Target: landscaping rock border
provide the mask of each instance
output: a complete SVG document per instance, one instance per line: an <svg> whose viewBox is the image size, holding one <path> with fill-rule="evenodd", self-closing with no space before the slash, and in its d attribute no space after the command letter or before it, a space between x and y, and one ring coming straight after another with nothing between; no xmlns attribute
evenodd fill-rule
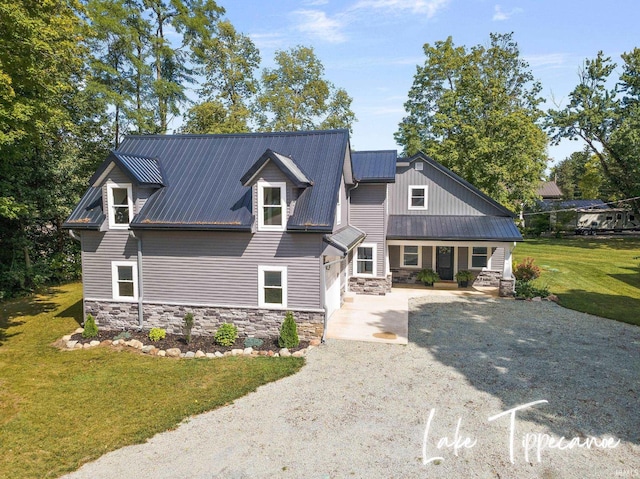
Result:
<svg viewBox="0 0 640 479"><path fill-rule="evenodd" d="M303 357L312 349L320 345L320 340L316 339L312 340L307 348L301 349L291 353L287 348L282 348L277 351L257 351L250 347L242 349L234 349L224 352L206 353L201 350L193 351L183 351L179 348L159 349L152 345L147 345L136 339L132 339L128 340L122 339L99 341L93 341L83 344L77 341L72 340L72 336L83 332L83 328L77 328L73 333L63 336L58 344L61 344L61 349L66 350L72 350L87 349L99 346L122 347L127 347L138 351L142 354L161 357L192 359L213 359L232 356L259 357Z"/></svg>

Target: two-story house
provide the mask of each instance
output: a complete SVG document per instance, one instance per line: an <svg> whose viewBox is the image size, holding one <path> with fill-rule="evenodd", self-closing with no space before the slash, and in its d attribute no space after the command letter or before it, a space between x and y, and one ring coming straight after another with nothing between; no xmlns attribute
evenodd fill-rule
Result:
<svg viewBox="0 0 640 479"><path fill-rule="evenodd" d="M212 334L222 322L234 322L242 333L253 336L277 335L285 311L293 311L302 338L320 337L332 313L341 306L345 292L385 294L395 282L413 282L420 268L435 268L446 281L462 268L475 270L483 282L512 286L511 249L521 239L510 212L433 160L422 155L399 160L395 151L351 152L347 130L307 132L204 135L130 136L103 162L90 181L89 189L64 225L81 242L85 314L93 314L101 328L110 329L165 327L169 332L181 332L184 315L191 311L196 319L194 334Z"/></svg>

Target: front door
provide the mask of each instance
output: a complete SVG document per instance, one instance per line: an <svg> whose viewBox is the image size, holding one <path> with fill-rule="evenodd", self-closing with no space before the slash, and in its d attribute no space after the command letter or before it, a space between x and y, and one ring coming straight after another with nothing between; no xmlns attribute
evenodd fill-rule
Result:
<svg viewBox="0 0 640 479"><path fill-rule="evenodd" d="M436 249L437 250L436 257L436 266L437 272L441 280L453 280L454 276L453 269L454 251L452 247L437 246Z"/></svg>

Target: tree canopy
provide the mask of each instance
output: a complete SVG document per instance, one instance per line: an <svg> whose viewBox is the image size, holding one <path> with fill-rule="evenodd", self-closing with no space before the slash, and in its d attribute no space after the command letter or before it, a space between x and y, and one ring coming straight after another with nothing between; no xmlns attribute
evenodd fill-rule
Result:
<svg viewBox="0 0 640 479"><path fill-rule="evenodd" d="M257 100L260 129L267 131L305 130L323 128L351 128L356 119L350 107L352 100L345 90L336 87L324 77L324 67L315 54L313 48L300 46L287 50L276 51L275 58L276 68L265 69L262 74L262 90Z"/></svg>
<svg viewBox="0 0 640 479"><path fill-rule="evenodd" d="M454 45L452 38L424 45L425 63L418 66L405 108L407 115L400 124L395 137L408 156L422 150L506 206L517 209L521 203L535 198L535 192L546 166L546 136L540 125L543 113L539 108L541 86L534 79L525 61L521 59L518 47L511 34L491 34L489 47L479 45L468 48Z"/></svg>
<svg viewBox="0 0 640 479"><path fill-rule="evenodd" d="M576 139L581 138L587 145L589 151L595 155L604 174L619 199L640 197L640 49L636 48L630 52L622 55L623 65L622 72L614 86L608 86L617 65L602 52L598 53L595 59L587 60L579 75L579 83L569 95L569 103L563 108L549 111L548 127L552 140L558 142L563 138ZM640 201L635 200L636 209L640 208Z"/></svg>

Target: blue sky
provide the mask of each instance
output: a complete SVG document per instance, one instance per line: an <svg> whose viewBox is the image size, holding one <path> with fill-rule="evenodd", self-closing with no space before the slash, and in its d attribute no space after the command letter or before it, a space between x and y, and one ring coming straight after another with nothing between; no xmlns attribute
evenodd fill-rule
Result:
<svg viewBox="0 0 640 479"><path fill-rule="evenodd" d="M586 58L593 58L600 49L620 63L620 54L639 45L640 0L614 0L607 2L591 0L570 1L562 0L365 0L279 0L275 1L219 0L227 12L226 16L238 30L251 37L260 50L264 66L272 66L274 51L298 45L312 46L324 65L326 77L338 87L345 88L353 99L352 107L358 119L353 129L352 144L353 149L399 149L392 137L404 113L403 106L417 65L424 62L422 46L452 36L455 44L469 46L488 43L490 32L503 33L513 32L523 57L529 62L533 74L541 83L548 106L566 103L568 94L577 82L577 73ZM558 147L550 147L548 155L558 161L581 147L575 142L565 142Z"/></svg>

